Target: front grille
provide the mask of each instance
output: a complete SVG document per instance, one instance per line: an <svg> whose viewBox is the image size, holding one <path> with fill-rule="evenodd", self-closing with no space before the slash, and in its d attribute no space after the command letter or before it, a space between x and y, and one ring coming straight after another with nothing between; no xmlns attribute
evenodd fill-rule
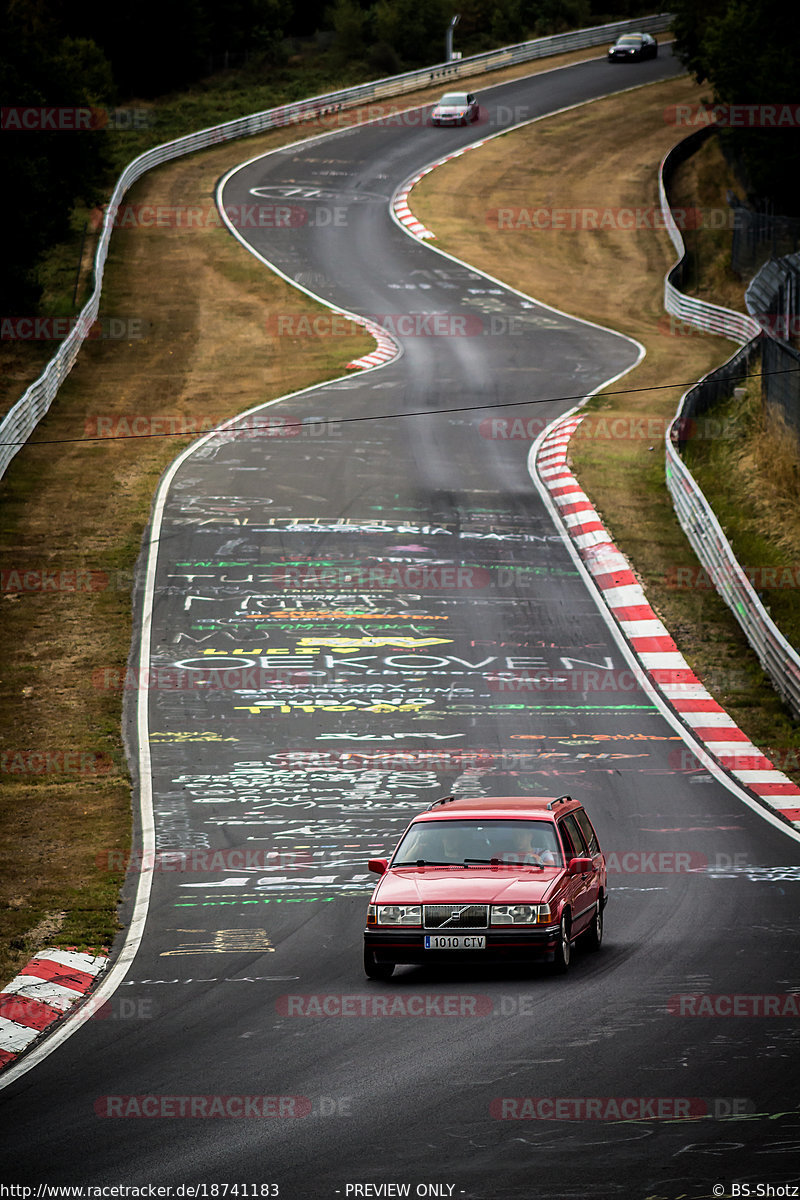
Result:
<svg viewBox="0 0 800 1200"><path fill-rule="evenodd" d="M488 927L488 905L469 905L465 906L454 904L452 905L425 905L423 911L424 927L429 928L439 928L446 927L447 929L484 928Z"/></svg>

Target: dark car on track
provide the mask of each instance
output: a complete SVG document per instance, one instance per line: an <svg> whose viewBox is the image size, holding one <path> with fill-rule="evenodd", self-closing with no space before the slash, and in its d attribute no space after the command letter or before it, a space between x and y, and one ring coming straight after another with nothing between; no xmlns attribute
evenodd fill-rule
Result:
<svg viewBox="0 0 800 1200"><path fill-rule="evenodd" d="M632 61L639 61L657 57L658 51L657 40L651 35L647 33L628 33L620 36L614 45L609 48L607 57L609 62Z"/></svg>
<svg viewBox="0 0 800 1200"><path fill-rule="evenodd" d="M436 125L453 125L466 124L478 119L479 113L479 106L476 96L471 93L446 93L434 108L431 114L431 124Z"/></svg>
<svg viewBox="0 0 800 1200"><path fill-rule="evenodd" d="M367 867L381 877L370 900L364 937L364 969L370 979L389 979L396 964L461 964L550 962L557 973L568 970L572 945L579 939L589 949L600 949L603 933L603 914L608 896L606 861L590 820L581 803L570 797L449 797L437 801L411 821L390 859L370 859Z"/></svg>

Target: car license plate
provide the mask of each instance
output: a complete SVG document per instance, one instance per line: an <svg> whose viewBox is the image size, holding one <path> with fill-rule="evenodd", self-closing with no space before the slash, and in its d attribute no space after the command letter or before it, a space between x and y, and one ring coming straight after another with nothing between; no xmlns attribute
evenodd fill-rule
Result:
<svg viewBox="0 0 800 1200"><path fill-rule="evenodd" d="M424 935L424 949L437 950L485 950L486 940L485 935L443 935Z"/></svg>

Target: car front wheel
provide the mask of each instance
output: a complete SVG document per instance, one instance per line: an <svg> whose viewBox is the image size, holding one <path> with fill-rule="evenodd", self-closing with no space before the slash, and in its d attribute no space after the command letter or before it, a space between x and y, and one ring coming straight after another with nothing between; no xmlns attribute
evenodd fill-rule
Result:
<svg viewBox="0 0 800 1200"><path fill-rule="evenodd" d="M554 953L553 964L553 971L557 974L563 974L568 971L571 957L570 928L568 917L565 913L561 919L558 938Z"/></svg>
<svg viewBox="0 0 800 1200"><path fill-rule="evenodd" d="M374 952L365 946L364 953L364 969L367 977L371 979L384 981L390 979L394 971L394 964L390 963L379 963L376 959Z"/></svg>

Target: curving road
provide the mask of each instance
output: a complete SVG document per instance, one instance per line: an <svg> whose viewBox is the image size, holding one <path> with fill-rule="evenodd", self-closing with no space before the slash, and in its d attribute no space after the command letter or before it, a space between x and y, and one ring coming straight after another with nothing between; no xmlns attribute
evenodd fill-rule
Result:
<svg viewBox="0 0 800 1200"><path fill-rule="evenodd" d="M383 368L319 387L270 407L271 438L243 419L238 436L206 437L176 463L158 496L142 629L151 674L139 725L130 704L131 743L149 732L158 863L141 947L106 1009L1 1091L3 1179L22 1184L225 1184L277 1186L283 1198L405 1195L489 1198L704 1197L735 1180L789 1184L797 1167L796 1018L779 1014L725 1015L728 996L785 996L797 988L799 844L709 775L685 771L681 734L638 686L620 646L547 514L527 470L528 440L499 437L506 419L550 421L580 397L632 366L640 351L628 340L535 304L411 239L391 221L387 202L403 181L440 154L467 144L509 118L530 118L679 70L668 55L622 71L598 60L483 91L483 126L437 131L417 122L373 124L284 149L235 169L223 184L223 206L289 205L288 227L238 231L265 260L330 303L401 327L401 355ZM369 883L365 860L390 848L412 811L449 790L489 794L573 792L584 799L614 864L603 953L576 957L569 975L399 969L389 985L367 984L360 968L360 938ZM295 313L272 314L282 335L303 337ZM715 1016L695 1015L698 994L720 995ZM277 1097L256 1118L250 1097ZM215 1096L241 1117L212 1115ZM526 400L535 408L490 408ZM129 874L130 909L139 875Z"/></svg>

